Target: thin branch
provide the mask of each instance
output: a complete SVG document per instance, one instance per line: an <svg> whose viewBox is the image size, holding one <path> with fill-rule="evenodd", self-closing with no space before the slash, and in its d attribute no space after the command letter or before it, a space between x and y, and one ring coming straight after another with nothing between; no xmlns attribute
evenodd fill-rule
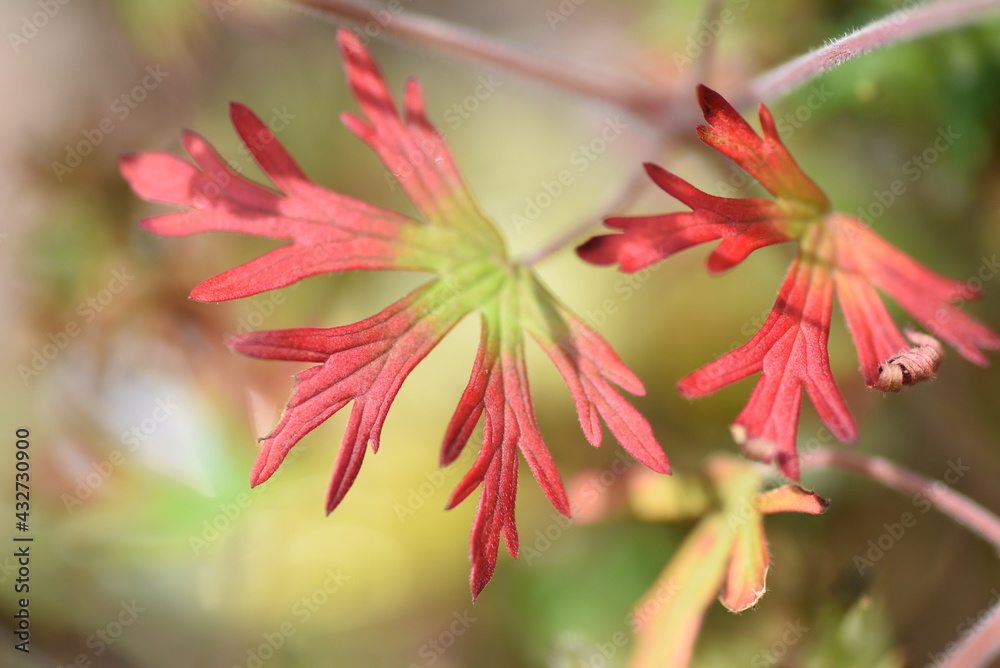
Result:
<svg viewBox="0 0 1000 668"><path fill-rule="evenodd" d="M319 13L322 17L340 19L358 24L363 32L361 36L390 35L443 52L452 54L462 60L478 60L575 93L614 104L650 122L663 116L672 104L670 92L659 91L636 82L626 81L612 73L583 65L529 52L484 33L413 12L390 12L383 6L363 0L284 0L289 4Z"/></svg>
<svg viewBox="0 0 1000 668"><path fill-rule="evenodd" d="M814 51L801 56L756 77L731 101L738 107L759 101L775 98L837 66L867 52L897 43L971 24L1000 9L1000 0L942 0L938 2L902 8Z"/></svg>
<svg viewBox="0 0 1000 668"><path fill-rule="evenodd" d="M338 19L358 24L364 38L384 34L466 59L478 60L569 91L619 106L655 130L660 142L690 124L691 115L687 104L676 104L681 93L673 90L659 91L591 67L528 52L483 33L412 12L393 11L366 0L281 0L327 19ZM776 97L834 67L868 51L902 41L970 24L1000 9L1000 0L943 0L934 3L901 9L819 49L757 77L729 99L738 107ZM597 226L598 221L586 221L547 246L527 255L523 260L530 264L541 260ZM614 209L624 208L641 193L641 185L632 177L614 205ZM711 67L711 55L703 54L699 75L707 76ZM705 12L718 12L721 0L706 0Z"/></svg>
<svg viewBox="0 0 1000 668"><path fill-rule="evenodd" d="M819 448L804 454L801 458L802 467L820 468L837 467L860 473L896 491L907 494L920 495L928 500L939 511L977 534L992 545L1000 554L1000 518L980 505L941 482L924 477L883 458L863 455L838 449ZM998 603L965 635L958 647L950 651L946 662L941 668L980 668L1000 653L1000 603Z"/></svg>
<svg viewBox="0 0 1000 668"><path fill-rule="evenodd" d="M941 668L979 668L987 665L988 661L1000 655L1000 603L997 603L984 614L962 639L958 646L952 650L946 663L942 664Z"/></svg>
<svg viewBox="0 0 1000 668"><path fill-rule="evenodd" d="M991 544L1000 554L1000 518L982 506L943 483L919 475L883 458L864 455L839 449L818 448L803 455L800 462L803 467L819 468L838 467L865 475L887 487L906 494L918 494L930 501L936 509L972 531Z"/></svg>
<svg viewBox="0 0 1000 668"><path fill-rule="evenodd" d="M583 221L579 224L572 226L567 232L541 247L524 255L516 261L520 264L530 266L544 259L586 235L596 232L601 225L604 216L595 216ZM637 168L633 168L620 194L608 208L609 215L621 212L626 209L638 199L646 189L650 182L641 163L636 162Z"/></svg>
<svg viewBox="0 0 1000 668"><path fill-rule="evenodd" d="M695 70L695 84L700 83L707 84L710 80L715 59L715 54L717 50L717 40L713 39L703 50L700 57ZM702 14L702 19L698 26L708 25L714 20L718 20L721 12L722 5L724 0L706 0Z"/></svg>

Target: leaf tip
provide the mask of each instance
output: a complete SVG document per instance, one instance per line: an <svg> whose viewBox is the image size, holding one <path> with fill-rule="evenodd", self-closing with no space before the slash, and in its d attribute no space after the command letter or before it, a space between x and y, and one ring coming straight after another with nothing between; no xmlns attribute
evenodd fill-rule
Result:
<svg viewBox="0 0 1000 668"><path fill-rule="evenodd" d="M698 84L696 91L697 98L699 105L706 120L711 123L711 117L715 115L720 109L731 108L728 102L717 92L703 84Z"/></svg>
<svg viewBox="0 0 1000 668"><path fill-rule="evenodd" d="M189 294L189 299L204 303L210 303L224 301L211 287L206 285L207 281L206 281L194 287Z"/></svg>
<svg viewBox="0 0 1000 668"><path fill-rule="evenodd" d="M266 466L266 461L259 457L252 470L250 476L250 487L252 488L256 487L269 479L275 470Z"/></svg>
<svg viewBox="0 0 1000 668"><path fill-rule="evenodd" d="M577 255L583 260L588 263L600 266L605 266L613 264L618 260L618 251L620 235L599 235L591 238L587 241L580 245L575 250Z"/></svg>
<svg viewBox="0 0 1000 668"><path fill-rule="evenodd" d="M357 35L350 28L342 27L337 30L337 40L340 47L345 56L351 52L363 49L364 47Z"/></svg>

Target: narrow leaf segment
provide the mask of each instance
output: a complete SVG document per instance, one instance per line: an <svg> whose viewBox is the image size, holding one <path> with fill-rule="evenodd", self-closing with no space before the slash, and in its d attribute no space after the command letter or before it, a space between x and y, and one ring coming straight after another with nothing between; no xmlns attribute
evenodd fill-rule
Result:
<svg viewBox="0 0 1000 668"><path fill-rule="evenodd" d="M711 491L713 502L703 509L703 515L652 586L637 603L629 619L636 636L636 647L629 666L685 666L689 663L704 615L716 597L731 612L742 612L756 605L764 594L771 559L764 532L763 515L785 512L823 514L830 502L796 485L787 485L759 493L763 481L760 467L726 454L708 459L705 479L670 478L654 480L640 473L629 479L631 505L646 519L677 517L678 504L685 505L672 490L679 488L686 490L697 484Z"/></svg>
<svg viewBox="0 0 1000 668"><path fill-rule="evenodd" d="M749 342L680 380L679 391L687 397L701 397L755 373L761 374L748 403L732 425L733 436L750 457L775 464L790 478L799 479L799 463L795 444L803 386L832 433L845 443L854 441L858 431L831 374L827 345L834 293L838 298L856 347L866 386L891 391L930 378L940 363L941 351L936 339L923 333L908 333L912 348L888 313L878 291L885 292L925 328L975 364L987 365L985 350L1000 348L1000 336L961 310L959 304L982 297L980 288L938 275L886 242L859 220L832 211L826 195L801 171L780 139L772 116L764 105L759 105L761 136L720 95L701 85L697 95L708 125L698 127L699 138L733 160L764 186L774 198L733 199L711 196L658 166L646 165L651 180L692 210L666 214L608 218L607 225L622 232L593 238L578 249L580 257L595 264L619 264L623 271L634 272L697 244L721 240L707 260L708 270L719 273L738 264L757 248L795 240L800 246L768 320Z"/></svg>
<svg viewBox="0 0 1000 668"><path fill-rule="evenodd" d="M512 557L519 551L514 512L520 451L552 505L568 516L570 510L561 478L538 429L528 385L524 348L525 332L542 346L570 387L586 437L595 447L601 443L600 417L629 452L655 472L669 473L668 461L645 419L614 388L642 395L643 385L599 336L550 295L528 268L511 263L496 225L480 211L461 178L442 136L428 121L419 83L407 82L400 115L385 82L367 50L352 32L341 30L339 41L350 85L362 115L343 114L343 122L377 153L419 212L416 219L333 192L312 183L265 125L245 107L233 104L230 115L238 134L278 191L245 180L196 133L184 133L183 143L195 164L165 153L146 153L123 158L120 171L138 195L149 200L183 206L185 210L144 220L143 227L162 235L186 235L215 230L239 232L292 242L202 283L190 295L198 301L220 301L252 296L320 273L359 270L409 270L434 274L434 279L370 318L340 327L251 332L229 340L231 348L257 358L307 362L315 365L297 375L294 393L275 430L265 438L250 479L255 486L269 478L300 439L349 403L353 404L327 496L328 513L340 503L358 475L368 444L376 452L388 410L409 373L463 317L477 310L482 318L482 339L469 384L448 427L441 454L442 466L456 460L482 417L485 436L477 459L450 499L449 508L480 488L480 499L471 539L472 593L478 596L494 572L501 534Z"/></svg>

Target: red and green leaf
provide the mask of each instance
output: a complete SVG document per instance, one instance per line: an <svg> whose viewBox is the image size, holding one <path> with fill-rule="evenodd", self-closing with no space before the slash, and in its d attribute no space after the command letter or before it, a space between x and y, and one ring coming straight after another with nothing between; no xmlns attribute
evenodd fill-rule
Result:
<svg viewBox="0 0 1000 668"><path fill-rule="evenodd" d="M779 512L823 513L829 502L797 486L787 486L759 493L762 477L758 466L728 455L708 459L705 479L652 479L646 475L630 478L630 484L641 486L630 497L644 518L674 516L676 502L671 490L676 487L705 486L711 490L714 501L674 555L657 580L638 602L630 616L636 636L636 647L630 666L685 666L689 663L704 615L715 598L731 612L741 612L755 606L766 591L766 580L771 562L761 515Z"/></svg>
<svg viewBox="0 0 1000 668"><path fill-rule="evenodd" d="M124 157L120 170L137 194L149 200L184 206L186 210L143 220L145 228L163 235L185 235L217 230L252 234L292 242L210 279L193 289L191 297L205 302L235 299L278 288L319 273L361 270L414 270L436 275L429 282L370 318L346 326L253 332L230 339L232 349L253 357L315 363L297 376L293 395L275 430L265 437L250 478L253 486L266 481L302 437L351 402L353 406L327 496L327 512L339 505L359 473L369 442L376 452L388 411L406 377L463 317L478 310L484 328L471 379L445 435L441 464L453 463L482 417L485 434L478 458L451 497L450 508L479 488L480 499L471 539L472 591L477 596L494 573L501 534L514 557L518 549L514 512L520 452L554 507L568 516L569 506L560 476L539 431L530 395L524 353L525 331L541 344L569 385L588 441L597 446L601 439L600 417L628 451L653 470L669 473L669 465L647 422L613 386L641 395L644 387L601 338L550 295L528 269L511 263L497 228L480 210L463 182L442 136L427 119L420 85L413 81L406 83L402 114L396 109L388 87L362 43L346 29L338 35L349 82L362 114L343 114L343 122L376 152L420 213L417 219L336 193L312 183L265 125L245 107L233 104L231 116L237 132L277 190L250 182L233 170L200 136L185 132L184 144L195 164L161 152Z"/></svg>
<svg viewBox="0 0 1000 668"><path fill-rule="evenodd" d="M879 379L885 362L901 354L915 354L891 318L877 291L881 289L931 332L953 346L975 364L987 365L984 350L1000 348L998 334L957 308L959 303L982 296L980 291L932 272L883 240L854 218L831 212L828 198L799 168L779 138L771 113L760 104L761 136L718 94L700 85L697 94L708 125L697 128L700 139L738 163L775 197L732 199L711 196L661 168L648 164L647 171L655 183L692 210L667 214L608 218L607 225L622 232L595 237L577 249L582 258L596 264L619 264L623 271L636 271L694 245L721 239L707 261L710 272L729 270L759 247L796 240L800 247L773 310L760 331L743 346L706 365L680 381L678 388L687 397L702 397L754 373L761 374L746 406L733 423L733 435L749 456L768 462L774 461L787 476L797 479L799 468L795 442L803 385L830 431L842 441L852 442L858 433L832 375L827 345L834 292L838 296L859 355L865 384L883 389L894 385Z"/></svg>

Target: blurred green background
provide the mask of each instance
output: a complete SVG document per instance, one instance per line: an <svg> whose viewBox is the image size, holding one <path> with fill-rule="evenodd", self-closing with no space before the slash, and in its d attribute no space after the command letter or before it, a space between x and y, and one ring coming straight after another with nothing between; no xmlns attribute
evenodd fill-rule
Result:
<svg viewBox="0 0 1000 668"><path fill-rule="evenodd" d="M158 149L180 154L180 129L195 129L255 179L261 174L240 149L228 119L228 101L239 101L282 126L277 135L313 179L334 190L391 207L408 207L374 156L337 121L340 111L353 108L335 46L336 23L279 3L248 0L128 0L69 3L15 0L0 8L10 49L0 61L6 86L0 154L4 212L0 243L6 397L0 406L10 479L15 428L30 428L32 467L31 654L16 653L7 631L0 663L12 666L483 666L621 666L628 650L610 641L691 526L645 524L623 512L601 523L563 528L524 467L518 512L523 557L501 557L495 578L474 605L469 597L467 551L474 501L443 513L444 503L475 453L440 471L436 449L472 366L479 325L470 317L417 368L394 404L381 443L340 508L325 518L322 503L346 417L342 413L305 438L272 481L251 491L247 481L259 437L275 425L300 365L239 358L224 346L225 337L249 329L342 325L375 313L421 282L419 275L361 273L313 278L291 288L221 305L194 303L185 297L196 283L275 246L268 241L230 235L159 239L136 226L139 219L168 209L137 200L117 174L123 153ZM987 298L968 309L994 327L1000 326L1000 125L1000 23L980 26L897 46L848 64L771 105L794 155L843 212L872 214L879 193L903 177L907 191L872 222L878 232L930 266L962 281L983 275ZM736 617L713 605L694 656L697 666L929 665L1000 592L1000 567L987 545L932 510L861 574L855 563L915 502L848 473L808 472L804 482L833 503L824 517L777 516L766 521L774 561L767 595L756 609ZM472 190L507 233L514 254L527 252L604 213L641 160L654 160L712 193L754 193L717 153L689 142L693 128L661 154L654 153L656 132L615 108L498 69L379 36L370 45L396 92L411 74L424 84L431 117L445 133ZM704 272L705 247L631 278L580 263L568 247L537 266L555 293L592 322L647 384L647 396L635 402L650 419L677 472L696 472L709 451L735 450L726 427L746 401L752 380L691 404L672 389L679 377L750 337L767 314L790 257L790 248L772 246L721 278ZM731 19L708 40L699 2L520 1L507 3L403 2L405 10L476 28L530 49L693 93L693 71L682 59L699 35L718 49L707 83L725 93L749 77L893 9L893 2L730 2ZM857 446L939 479L958 461L966 468L953 487L1000 512L1000 372L976 368L949 351L936 382L888 398L865 389L839 312L831 339L832 365L862 432ZM540 426L565 478L612 466L621 450L612 440L595 452L582 437L570 398L548 361L532 349L531 379ZM575 179L530 226L516 224L559 171L570 168ZM960 138L912 181L904 165L950 126ZM573 156L618 115L626 129L583 169ZM4 547L0 570L4 625L13 624L15 561ZM651 187L633 212L675 211L680 205ZM800 443L820 432L811 406L803 411ZM497 83L487 95L472 99L483 77ZM789 643L788 624L807 628Z"/></svg>

